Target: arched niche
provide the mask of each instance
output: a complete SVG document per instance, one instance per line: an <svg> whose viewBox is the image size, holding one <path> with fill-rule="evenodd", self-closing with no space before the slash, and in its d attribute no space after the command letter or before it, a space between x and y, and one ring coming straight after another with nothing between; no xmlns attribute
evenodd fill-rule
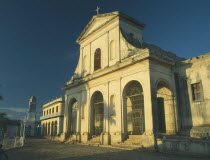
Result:
<svg viewBox="0 0 210 160"><path fill-rule="evenodd" d="M166 134L170 135L175 133L175 119L174 102L173 94L169 87L168 83L165 81L162 80L158 82L156 87L157 87L156 97L157 109L157 113L156 113L158 121L156 123L157 127L157 132L162 134Z"/></svg>
<svg viewBox="0 0 210 160"><path fill-rule="evenodd" d="M69 110L69 121L70 127L69 125L70 133L71 135L76 134L77 130L77 117L78 103L76 99L74 98L73 97L70 101Z"/></svg>

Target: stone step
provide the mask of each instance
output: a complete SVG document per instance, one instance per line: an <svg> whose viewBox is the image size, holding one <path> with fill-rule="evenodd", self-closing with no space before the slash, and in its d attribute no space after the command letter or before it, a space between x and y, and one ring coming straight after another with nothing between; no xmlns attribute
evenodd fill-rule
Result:
<svg viewBox="0 0 210 160"><path fill-rule="evenodd" d="M132 139L128 139L125 141L136 142L141 142L141 140L140 139L136 140Z"/></svg>
<svg viewBox="0 0 210 160"><path fill-rule="evenodd" d="M128 139L135 139L136 140L141 139L142 135L130 135L129 134Z"/></svg>
<svg viewBox="0 0 210 160"><path fill-rule="evenodd" d="M130 145L121 144L117 145L112 145L113 148L116 148L128 150L141 149L145 149L141 146L137 145Z"/></svg>
<svg viewBox="0 0 210 160"><path fill-rule="evenodd" d="M134 142L125 142L121 144L132 145L140 145L141 147L142 143Z"/></svg>

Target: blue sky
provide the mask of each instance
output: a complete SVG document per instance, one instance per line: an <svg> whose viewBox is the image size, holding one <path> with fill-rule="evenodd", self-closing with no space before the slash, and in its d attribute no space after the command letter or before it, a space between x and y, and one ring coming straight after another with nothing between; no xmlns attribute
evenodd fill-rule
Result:
<svg viewBox="0 0 210 160"><path fill-rule="evenodd" d="M92 16L96 14L95 10L98 5L101 8L100 13L105 13L115 11L120 11L146 24L144 35L144 41L151 44L155 44L165 50L170 51L184 58L189 58L210 52L210 0L113 0L21 0L0 0L0 94L4 97L4 101L0 101L0 112L8 110L14 115L16 110L18 113L16 117L21 117L19 113L25 113L28 107L28 101L31 96L36 96L38 103L37 109L40 113L42 105L57 97L65 93L60 88L69 80L76 67L79 55L79 45L75 42L77 38L89 21Z"/></svg>

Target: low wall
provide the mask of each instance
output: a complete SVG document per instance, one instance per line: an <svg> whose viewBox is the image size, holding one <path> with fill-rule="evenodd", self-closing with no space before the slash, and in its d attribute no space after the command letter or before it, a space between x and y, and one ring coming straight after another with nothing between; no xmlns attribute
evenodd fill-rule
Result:
<svg viewBox="0 0 210 160"><path fill-rule="evenodd" d="M194 153L206 155L210 155L210 141L204 140L186 139L157 139L157 147L159 151L166 152L183 152Z"/></svg>

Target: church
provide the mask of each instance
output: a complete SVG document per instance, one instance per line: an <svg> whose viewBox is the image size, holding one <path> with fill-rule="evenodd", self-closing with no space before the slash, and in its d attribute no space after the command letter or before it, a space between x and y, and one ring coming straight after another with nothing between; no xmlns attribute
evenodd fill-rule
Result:
<svg viewBox="0 0 210 160"><path fill-rule="evenodd" d="M154 147L156 143L156 139L165 136L195 137L200 138L205 136L210 130L210 53L186 60L156 46L143 41L143 35L145 24L134 19L120 12L114 12L102 14L93 16L76 41L80 46L80 57L74 74L62 89L65 91L65 105L63 111L64 115L63 120L62 132L60 136L61 140L75 141L83 143L87 143L96 142L103 145L126 144L136 144L145 147Z"/></svg>

